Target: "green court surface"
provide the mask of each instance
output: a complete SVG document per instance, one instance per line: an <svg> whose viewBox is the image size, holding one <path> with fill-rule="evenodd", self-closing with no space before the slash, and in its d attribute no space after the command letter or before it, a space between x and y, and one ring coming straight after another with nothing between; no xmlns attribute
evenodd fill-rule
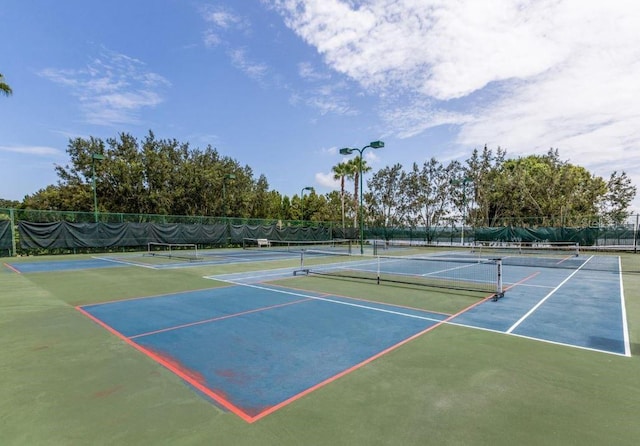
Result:
<svg viewBox="0 0 640 446"><path fill-rule="evenodd" d="M5 266L0 272L0 445L170 444L175 445L485 445L636 445L640 440L640 273L622 273L631 356L614 355L445 323L251 424L209 401L167 369L77 311L75 306L225 286L229 284L204 277L248 271L298 267L298 258L285 260L237 263L227 262L161 269L124 264L116 268L94 268L20 273ZM280 279L271 285L351 297L452 314L484 299L483 294L397 285L382 285L317 277ZM36 261L87 260L92 256L39 257ZM34 258L2 259L19 269L22 263L34 262ZM637 257L622 258L623 262L637 263ZM505 298L493 305L509 305Z"/></svg>

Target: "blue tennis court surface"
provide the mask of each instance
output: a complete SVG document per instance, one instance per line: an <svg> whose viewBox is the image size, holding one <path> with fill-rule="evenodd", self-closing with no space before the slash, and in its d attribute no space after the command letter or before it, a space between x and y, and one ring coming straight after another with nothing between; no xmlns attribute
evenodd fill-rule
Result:
<svg viewBox="0 0 640 446"><path fill-rule="evenodd" d="M265 261L291 260L300 256L299 251L283 252L267 250L262 251L256 250L228 249L226 250L201 250L199 261L191 261L175 258L165 258L163 263L148 263L149 258L142 253L114 255L116 254L97 256L90 259L74 260L64 260L24 262L16 263L4 263L5 269L17 273L61 272L66 271L75 271L87 269L120 267L127 266L135 266L156 269L168 269L192 267Z"/></svg>
<svg viewBox="0 0 640 446"><path fill-rule="evenodd" d="M538 268L514 266L505 266L504 273L508 288L504 298L497 303L491 302L477 306L452 319L451 323L501 332L571 346L615 354L630 356L630 351L624 303L624 295L617 257L613 256L603 261L611 262L610 267L596 270L553 268Z"/></svg>
<svg viewBox="0 0 640 446"><path fill-rule="evenodd" d="M22 273L49 272L55 272L79 270L97 268L106 268L124 266L121 264L102 259L92 258L93 259L58 261L47 261L25 262L10 264L4 264L9 268L15 272Z"/></svg>
<svg viewBox="0 0 640 446"><path fill-rule="evenodd" d="M312 390L368 362L446 319L448 315L350 299L342 297L253 285L237 285L228 287L79 307L80 311L175 372L201 392L249 422L255 421Z"/></svg>
<svg viewBox="0 0 640 446"><path fill-rule="evenodd" d="M443 323L491 331L601 352L630 356L622 282L618 257L598 259L612 265L598 264L596 269L587 270L590 258L580 259L576 268L506 264L503 271L506 296L494 303L487 297L454 316L356 299L280 287L265 283L273 280L293 277L293 267L211 276L206 278L229 283L226 287L83 306L78 309L93 320L175 373L203 394L248 422L256 421L313 390L369 362L390 350ZM334 264L367 270L370 266L367 259ZM450 267L458 271L467 269L445 263L444 275Z"/></svg>

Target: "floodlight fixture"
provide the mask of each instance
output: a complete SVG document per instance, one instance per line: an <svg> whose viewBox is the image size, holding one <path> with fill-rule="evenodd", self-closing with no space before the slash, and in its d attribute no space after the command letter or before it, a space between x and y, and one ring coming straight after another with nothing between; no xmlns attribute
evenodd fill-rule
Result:
<svg viewBox="0 0 640 446"><path fill-rule="evenodd" d="M362 168L363 152L368 148L377 149L385 147L384 141L371 141L369 144L361 149L355 148L343 148L338 151L342 155L348 155L357 152L359 153L358 164L360 188L360 201L359 206L360 222L360 226L359 230L360 234L360 251L361 255L365 253L363 248L364 242L364 222L363 217L364 213L363 204L363 181Z"/></svg>

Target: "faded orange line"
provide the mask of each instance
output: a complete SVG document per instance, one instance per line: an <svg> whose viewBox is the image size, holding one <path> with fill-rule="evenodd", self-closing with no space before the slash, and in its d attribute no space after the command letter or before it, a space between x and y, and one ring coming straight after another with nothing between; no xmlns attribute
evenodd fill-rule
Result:
<svg viewBox="0 0 640 446"><path fill-rule="evenodd" d="M18 274L21 274L21 271L20 271L9 264L5 263L3 263L4 266L14 272Z"/></svg>
<svg viewBox="0 0 640 446"><path fill-rule="evenodd" d="M136 343L78 306L77 305L76 309L95 322L136 349L149 357L184 380L195 388L227 409L244 420L249 423L254 422L253 418L226 399L218 395L186 373L173 365L156 354Z"/></svg>

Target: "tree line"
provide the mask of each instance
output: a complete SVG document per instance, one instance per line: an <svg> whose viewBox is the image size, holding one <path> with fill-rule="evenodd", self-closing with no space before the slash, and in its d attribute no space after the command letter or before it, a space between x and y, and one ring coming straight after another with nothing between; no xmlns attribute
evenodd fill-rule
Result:
<svg viewBox="0 0 640 446"><path fill-rule="evenodd" d="M445 165L433 158L420 165L416 163L407 171L399 164L381 169L368 181L369 191L364 197L368 207L367 211L372 225L388 227L431 227L462 223L474 226L561 226L616 225L623 224L629 215L629 207L636 194L636 188L625 172L612 172L607 180L593 174L583 167L561 160L557 149L550 149L546 154L507 159L505 150L498 148L495 152L485 146L483 150L475 149L465 162L453 161Z"/></svg>
<svg viewBox="0 0 640 446"><path fill-rule="evenodd" d="M358 225L359 194L363 194L364 221L370 226L416 228L461 224L480 226L512 225L586 225L585 219L596 215L604 224L621 224L628 217L630 205L636 194L636 188L624 172L612 172L607 181L583 168L561 160L557 149L551 149L544 155L507 158L505 149L475 149L467 160L443 163L433 158L421 164L415 163L407 169L400 164L385 167L373 173L367 181L367 192L359 190L359 173L372 171L365 161L357 157L333 166L334 179L340 180L340 190L318 195L315 191L290 197L271 189L264 175L255 176L251 167L221 154L211 146L201 149L173 139L159 139L150 131L141 141L125 132L104 140L95 137L70 139L67 150L69 164L54 166L59 182L24 198L16 208L89 212L93 210L94 181L99 212L232 217L237 218L318 221L334 222L351 228ZM1 204L16 204L5 200Z"/></svg>

